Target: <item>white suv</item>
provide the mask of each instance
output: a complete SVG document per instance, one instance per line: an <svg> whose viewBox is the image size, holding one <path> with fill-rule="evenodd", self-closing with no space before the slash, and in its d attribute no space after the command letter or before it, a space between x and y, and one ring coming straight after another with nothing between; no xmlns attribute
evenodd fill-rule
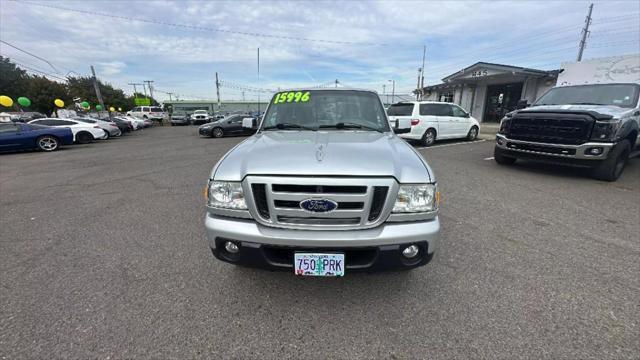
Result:
<svg viewBox="0 0 640 360"><path fill-rule="evenodd" d="M465 138L469 140L473 140L477 137L480 127L479 123L475 118L471 117L467 111L455 104L443 102L417 101L395 103L390 106L387 111L392 128L398 119L410 119L412 127L409 133L400 134L399 136L405 139L418 140L425 146L430 146L438 139L444 139Z"/></svg>
<svg viewBox="0 0 640 360"><path fill-rule="evenodd" d="M161 107L153 106L137 106L131 110L126 113L127 116L131 116L139 118L160 121L162 121L164 117L164 112Z"/></svg>

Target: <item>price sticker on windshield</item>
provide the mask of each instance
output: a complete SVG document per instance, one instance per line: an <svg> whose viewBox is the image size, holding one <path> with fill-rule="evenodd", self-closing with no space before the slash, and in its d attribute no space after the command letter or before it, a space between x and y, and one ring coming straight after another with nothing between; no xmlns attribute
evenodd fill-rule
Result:
<svg viewBox="0 0 640 360"><path fill-rule="evenodd" d="M273 104L288 103L308 102L310 99L310 91L303 92L297 91L299 92L284 92L276 94L274 98Z"/></svg>

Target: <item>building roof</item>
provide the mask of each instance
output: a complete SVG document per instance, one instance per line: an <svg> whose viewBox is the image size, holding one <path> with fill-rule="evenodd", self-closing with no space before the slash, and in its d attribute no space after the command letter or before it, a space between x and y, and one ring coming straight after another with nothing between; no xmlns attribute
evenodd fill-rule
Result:
<svg viewBox="0 0 640 360"><path fill-rule="evenodd" d="M469 66L447 76L442 79L443 83L425 87L427 90L436 88L447 87L456 84L458 80L463 81L472 81L476 79L474 75L476 71L487 71L483 74L480 74L477 78L479 79L485 76L499 75L507 73L511 73L515 75L521 75L545 77L548 76L555 77L562 70L544 70L508 65L485 62L478 62Z"/></svg>
<svg viewBox="0 0 640 360"><path fill-rule="evenodd" d="M442 79L443 82L447 82L456 77L470 72L477 68L489 68L501 71L508 72L512 72L531 75L535 75L546 76L552 73L558 74L558 70L551 70L551 71L507 65L494 63L482 62L478 62L470 66L448 76Z"/></svg>

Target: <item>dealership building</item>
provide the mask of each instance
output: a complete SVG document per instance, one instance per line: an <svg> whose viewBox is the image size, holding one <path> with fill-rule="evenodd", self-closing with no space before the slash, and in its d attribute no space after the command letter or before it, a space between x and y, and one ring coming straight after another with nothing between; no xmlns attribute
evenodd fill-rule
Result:
<svg viewBox="0 0 640 360"><path fill-rule="evenodd" d="M472 116L482 122L498 122L505 113L516 109L519 100L527 100L531 103L549 89L556 85L559 70L542 70L483 62L479 62L460 70L442 79L442 84L428 86L423 88L423 100L451 102L459 105L470 112Z"/></svg>
<svg viewBox="0 0 640 360"><path fill-rule="evenodd" d="M248 112L264 111L268 103L267 101L263 102L251 101L221 101L219 107L216 100L171 100L162 102L166 108L170 107L172 113L180 114L183 113L191 114L196 110L207 110L209 114L219 114L224 115L229 113Z"/></svg>

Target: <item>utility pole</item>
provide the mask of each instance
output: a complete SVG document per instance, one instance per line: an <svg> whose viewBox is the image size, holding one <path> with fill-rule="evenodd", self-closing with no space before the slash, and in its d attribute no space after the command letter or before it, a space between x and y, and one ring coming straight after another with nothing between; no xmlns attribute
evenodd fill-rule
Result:
<svg viewBox="0 0 640 360"><path fill-rule="evenodd" d="M423 50L423 56L421 76L420 85L420 93L421 101L423 97L424 81L425 63L426 55L426 45L424 45Z"/></svg>
<svg viewBox="0 0 640 360"><path fill-rule="evenodd" d="M169 92L166 93L169 95L170 101L172 101L172 97L173 93Z"/></svg>
<svg viewBox="0 0 640 360"><path fill-rule="evenodd" d="M383 89L383 95L385 95L386 94L386 103L388 106L389 102L389 98L388 93L387 95L386 92L386 84L384 84L382 85Z"/></svg>
<svg viewBox="0 0 640 360"><path fill-rule="evenodd" d="M588 14L585 20L585 25L582 31L581 42L580 40L579 50L577 58L577 62L580 62L582 59L583 53L586 46L586 41L587 37L589 34L589 27L591 23L592 19L591 18L593 7L593 3L590 3Z"/></svg>
<svg viewBox="0 0 640 360"><path fill-rule="evenodd" d="M134 89L134 98L138 99L137 98L137 92L138 94L136 86L138 85L142 85L144 84L134 83L128 83L128 85L132 85Z"/></svg>
<svg viewBox="0 0 640 360"><path fill-rule="evenodd" d="M419 68L418 71L418 76L416 92L416 100L419 100L420 96L421 89L420 86L421 80L422 68Z"/></svg>
<svg viewBox="0 0 640 360"><path fill-rule="evenodd" d="M218 111L220 111L221 107L220 96L219 88L220 86L218 78L218 74L216 71L215 75L216 79L215 85L216 84L217 102Z"/></svg>
<svg viewBox="0 0 640 360"><path fill-rule="evenodd" d="M110 122L111 120L112 122L111 112L106 109L100 90L98 85L96 76L95 71L93 65L90 66L92 72L93 78L92 76L93 83L97 98L103 110L106 110L108 114Z"/></svg>
<svg viewBox="0 0 640 360"><path fill-rule="evenodd" d="M258 46L257 51L257 71L258 89L260 86L260 50ZM258 104L258 116L260 113L260 91L257 92Z"/></svg>
<svg viewBox="0 0 640 360"><path fill-rule="evenodd" d="M143 91L146 99L147 97L148 99L146 88L144 81L143 82L141 85L143 86Z"/></svg>
<svg viewBox="0 0 640 360"><path fill-rule="evenodd" d="M145 80L142 82L147 83L149 89L151 100L152 102L153 98L153 90L152 83L155 81L151 80Z"/></svg>
<svg viewBox="0 0 640 360"><path fill-rule="evenodd" d="M394 103L395 99L395 80L388 80L388 82L392 82L392 94L391 103Z"/></svg>

